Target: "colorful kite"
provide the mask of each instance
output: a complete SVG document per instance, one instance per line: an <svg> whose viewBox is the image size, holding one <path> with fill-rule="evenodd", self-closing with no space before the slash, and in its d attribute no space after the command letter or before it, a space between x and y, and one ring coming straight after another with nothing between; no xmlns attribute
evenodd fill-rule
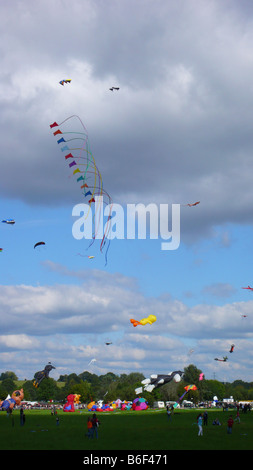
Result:
<svg viewBox="0 0 253 470"><path fill-rule="evenodd" d="M196 385L192 384L185 386L184 389L186 390L178 400L178 402L176 402L173 406L173 408L176 408L179 404L179 403L183 398L186 394L188 392L191 390L196 391L194 390L198 390L197 389Z"/></svg>
<svg viewBox="0 0 253 470"><path fill-rule="evenodd" d="M187 385L187 386L183 388L186 390L183 394L179 399L179 401L183 399L182 398L186 395L185 394L191 390L196 391L194 390L198 390L197 389L196 385L192 384L191 385Z"/></svg>
<svg viewBox="0 0 253 470"><path fill-rule="evenodd" d="M63 407L63 411L66 412L75 412L75 404L79 404L81 395L79 394L69 394L67 397L67 402Z"/></svg>
<svg viewBox="0 0 253 470"><path fill-rule="evenodd" d="M1 400L0 403L0 411L7 411L7 413L12 413L13 408L17 405L18 406L20 406L22 401L24 398L24 394L23 387L22 389L14 391L11 396L9 394L5 400Z"/></svg>
<svg viewBox="0 0 253 470"><path fill-rule="evenodd" d="M42 371L36 372L34 376L33 386L36 388L38 388L41 383L45 378L49 378L49 372L53 369L55 369L55 367L50 364L52 363L49 362Z"/></svg>
<svg viewBox="0 0 253 470"><path fill-rule="evenodd" d="M71 79L63 79L65 80L62 80L59 82L63 87L65 83L70 83L71 81Z"/></svg>
<svg viewBox="0 0 253 470"><path fill-rule="evenodd" d="M74 115L67 118L59 124L55 122L49 126L51 129L58 128L52 133L57 137L57 142L61 147L61 151L65 154L65 158L72 173L80 187L82 194L87 199L90 211L93 203L95 203L95 213L92 218L93 224L92 245L97 237L101 239L100 250L102 252L107 243L105 256L107 264L107 253L110 243L111 224L112 212L112 202L111 198L104 188L101 175L91 151L87 131L79 116ZM103 225L103 207L105 206L107 219L104 227ZM76 119L79 127L77 131Z"/></svg>
<svg viewBox="0 0 253 470"><path fill-rule="evenodd" d="M139 325L153 324L156 320L156 316L154 315L149 315L148 317L143 319L139 321L132 319L130 319L130 321L133 325L135 327Z"/></svg>
<svg viewBox="0 0 253 470"><path fill-rule="evenodd" d="M132 405L132 410L140 411L142 410L146 410L148 408L148 404L145 398L143 398L139 397L139 398L134 399Z"/></svg>

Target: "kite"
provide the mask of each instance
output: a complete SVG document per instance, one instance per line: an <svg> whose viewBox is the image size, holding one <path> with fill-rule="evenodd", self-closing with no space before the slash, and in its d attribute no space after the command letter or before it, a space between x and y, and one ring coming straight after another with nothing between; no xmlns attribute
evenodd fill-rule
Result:
<svg viewBox="0 0 253 470"><path fill-rule="evenodd" d="M226 362L228 358L227 357L226 355L225 357L222 358L224 359L215 358L214 360L222 362Z"/></svg>
<svg viewBox="0 0 253 470"><path fill-rule="evenodd" d="M202 381L204 377L204 373L200 373L199 377L199 381Z"/></svg>
<svg viewBox="0 0 253 470"><path fill-rule="evenodd" d="M38 246L45 245L45 242L41 241L42 242L38 242L34 245L34 249Z"/></svg>
<svg viewBox="0 0 253 470"><path fill-rule="evenodd" d="M22 389L14 391L11 396L8 395L6 399L1 401L0 402L0 410L3 410L8 412L6 413L11 413L13 409L17 404L17 406L21 405L22 399L23 401L24 396L23 387Z"/></svg>
<svg viewBox="0 0 253 470"><path fill-rule="evenodd" d="M36 388L38 388L41 383L45 378L49 378L49 372L53 369L55 369L55 367L50 364L52 363L49 362L42 371L36 372L34 376L33 386Z"/></svg>
<svg viewBox="0 0 253 470"><path fill-rule="evenodd" d="M3 248L0 248L0 252L4 251L3 250Z"/></svg>
<svg viewBox="0 0 253 470"><path fill-rule="evenodd" d="M111 342L105 342L106 345L111 345L113 343Z"/></svg>
<svg viewBox="0 0 253 470"><path fill-rule="evenodd" d="M234 350L235 345L233 344L232 344L229 352L232 353Z"/></svg>
<svg viewBox="0 0 253 470"><path fill-rule="evenodd" d="M93 363L97 361L96 360L94 357L89 363L88 366Z"/></svg>
<svg viewBox="0 0 253 470"><path fill-rule="evenodd" d="M100 253L106 248L105 257L107 265L107 254L110 244L112 209L112 201L110 196L104 188L101 174L98 168L93 155L91 151L87 131L79 116L73 114L59 124L55 122L49 126L54 130L53 134L56 138L61 150L64 154L67 163L81 190L82 195L87 199L89 208L85 220L92 212L94 202L94 213L92 219L92 233L90 237L92 240L90 247L98 237L101 241L100 246ZM106 218L105 226L103 225L103 214ZM104 206L106 215L102 213Z"/></svg>
<svg viewBox="0 0 253 470"><path fill-rule="evenodd" d="M63 79L65 80L62 80L59 82L63 87L65 83L70 83L71 81L71 79Z"/></svg>
<svg viewBox="0 0 253 470"><path fill-rule="evenodd" d="M110 88L110 91L117 90L119 90L119 87L114 87L114 86Z"/></svg>
<svg viewBox="0 0 253 470"><path fill-rule="evenodd" d="M80 253L77 254L82 257L87 257L88 259L92 259L96 257L92 255L84 255Z"/></svg>
<svg viewBox="0 0 253 470"><path fill-rule="evenodd" d="M175 408L179 405L179 401L181 401L188 391L189 392L191 390L195 391L196 389L197 391L197 388L195 384L191 384L184 387L185 391L175 404L174 403L173 408Z"/></svg>
<svg viewBox="0 0 253 470"><path fill-rule="evenodd" d="M156 388L166 384L173 380L175 382L179 382L182 380L183 372L181 371L173 371L175 372L171 372L168 374L154 374L150 375L150 378L143 379L141 383L145 386L144 387L140 387L135 389L135 393L138 394L142 393L144 389L144 391L152 392L154 388Z"/></svg>
<svg viewBox="0 0 253 470"><path fill-rule="evenodd" d="M188 352L189 357L194 351L194 349L190 349Z"/></svg>
<svg viewBox="0 0 253 470"><path fill-rule="evenodd" d="M247 287L242 287L242 289L245 289L252 290L253 292L253 288L249 286Z"/></svg>
<svg viewBox="0 0 253 470"><path fill-rule="evenodd" d="M248 317L246 316L248 315L243 315L242 313L241 317L244 318Z"/></svg>
<svg viewBox="0 0 253 470"><path fill-rule="evenodd" d="M196 385L192 384L191 385L187 385L187 386L183 388L186 390L183 394L179 399L179 401L183 398L188 391L193 390L193 391L197 390L197 389Z"/></svg>
<svg viewBox="0 0 253 470"><path fill-rule="evenodd" d="M154 323L156 320L156 316L154 315L149 315L148 317L143 319L139 321L132 319L130 319L130 321L133 325L135 327L138 325L145 325L149 323L150 324Z"/></svg>
<svg viewBox="0 0 253 470"><path fill-rule="evenodd" d="M200 204L200 201L198 201L194 203L190 203L183 205L185 206L192 207L197 205Z"/></svg>
<svg viewBox="0 0 253 470"><path fill-rule="evenodd" d="M7 220L2 220L2 223L5 223L10 225L14 225L15 224L15 220L13 219L5 219Z"/></svg>
<svg viewBox="0 0 253 470"><path fill-rule="evenodd" d="M63 407L63 411L66 412L75 412L75 404L79 404L81 395L77 394L69 394L67 397L67 402Z"/></svg>
<svg viewBox="0 0 253 470"><path fill-rule="evenodd" d="M135 399L134 398L132 406L132 410L140 411L141 410L145 410L149 407L148 406L146 399L140 397Z"/></svg>

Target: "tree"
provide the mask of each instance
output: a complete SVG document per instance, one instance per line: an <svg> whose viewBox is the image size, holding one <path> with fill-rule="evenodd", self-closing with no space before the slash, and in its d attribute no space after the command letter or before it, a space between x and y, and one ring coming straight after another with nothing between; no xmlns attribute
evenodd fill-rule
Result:
<svg viewBox="0 0 253 470"><path fill-rule="evenodd" d="M9 394L11 395L16 388L15 382L14 382L12 378L5 378L1 383L2 389L5 390L6 396Z"/></svg>
<svg viewBox="0 0 253 470"><path fill-rule="evenodd" d="M37 399L40 401L47 401L54 400L57 390L57 385L55 380L51 378L46 378L48 379L43 380L37 390Z"/></svg>
<svg viewBox="0 0 253 470"><path fill-rule="evenodd" d="M225 398L226 393L225 392L225 385L222 383L216 380L206 380L205 382L206 390L206 394L207 398L206 399L212 400L214 396L217 396L219 400L222 400L224 398Z"/></svg>
<svg viewBox="0 0 253 470"><path fill-rule="evenodd" d="M186 382L188 384L197 384L199 381L199 376L202 371L192 364L190 364L190 365L184 368L184 377L183 375L184 382Z"/></svg>
<svg viewBox="0 0 253 470"><path fill-rule="evenodd" d="M1 373L0 378L0 380L10 379L14 381L18 379L15 373L11 371L6 371L5 373Z"/></svg>

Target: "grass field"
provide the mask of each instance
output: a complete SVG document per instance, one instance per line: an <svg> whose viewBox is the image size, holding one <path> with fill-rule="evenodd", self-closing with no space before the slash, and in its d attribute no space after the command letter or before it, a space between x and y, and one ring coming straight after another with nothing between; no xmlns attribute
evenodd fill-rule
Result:
<svg viewBox="0 0 253 470"><path fill-rule="evenodd" d="M230 413L217 410L208 410L208 425L203 427L203 436L198 437L198 428L195 420L200 410L176 410L171 420L167 419L166 411L148 411L138 412L134 411L99 413L97 415L101 423L98 431L99 439L88 440L86 436L87 417L91 414L86 411L71 413L58 412L59 426L56 425L56 416L51 416L50 411L32 410L25 411L26 420L24 426L20 426L19 411L15 410L12 416L7 416L5 412L0 413L0 450L87 450L91 451L104 450L234 450L253 450L253 413L241 414L241 422L234 424L232 434L227 434L227 420ZM212 420L218 416L222 426L212 426ZM235 412L231 413L235 419Z"/></svg>

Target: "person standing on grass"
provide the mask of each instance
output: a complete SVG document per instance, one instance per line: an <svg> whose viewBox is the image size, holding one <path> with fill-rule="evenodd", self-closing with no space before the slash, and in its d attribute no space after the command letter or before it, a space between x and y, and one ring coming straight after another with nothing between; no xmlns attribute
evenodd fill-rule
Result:
<svg viewBox="0 0 253 470"><path fill-rule="evenodd" d="M227 423L227 433L230 434L232 433L232 427L234 423L232 416L230 415L228 420Z"/></svg>
<svg viewBox="0 0 253 470"><path fill-rule="evenodd" d="M92 434L92 421L90 417L88 417L87 424L87 432L86 436L90 439Z"/></svg>
<svg viewBox="0 0 253 470"><path fill-rule="evenodd" d="M167 409L167 416L168 420L170 420L172 416L173 408L174 407L170 407L168 404Z"/></svg>
<svg viewBox="0 0 253 470"><path fill-rule="evenodd" d="M93 440L94 436L94 432L96 435L97 440L98 438L98 428L99 424L100 424L98 419L97 418L95 413L94 413L91 422L92 420L92 429L91 436Z"/></svg>
<svg viewBox="0 0 253 470"><path fill-rule="evenodd" d="M203 436L203 414L201 413L197 418L197 422L199 430L198 435L199 436Z"/></svg>
<svg viewBox="0 0 253 470"><path fill-rule="evenodd" d="M238 421L240 424L240 418L239 409L239 405L237 405L237 412L236 416L235 421Z"/></svg>

